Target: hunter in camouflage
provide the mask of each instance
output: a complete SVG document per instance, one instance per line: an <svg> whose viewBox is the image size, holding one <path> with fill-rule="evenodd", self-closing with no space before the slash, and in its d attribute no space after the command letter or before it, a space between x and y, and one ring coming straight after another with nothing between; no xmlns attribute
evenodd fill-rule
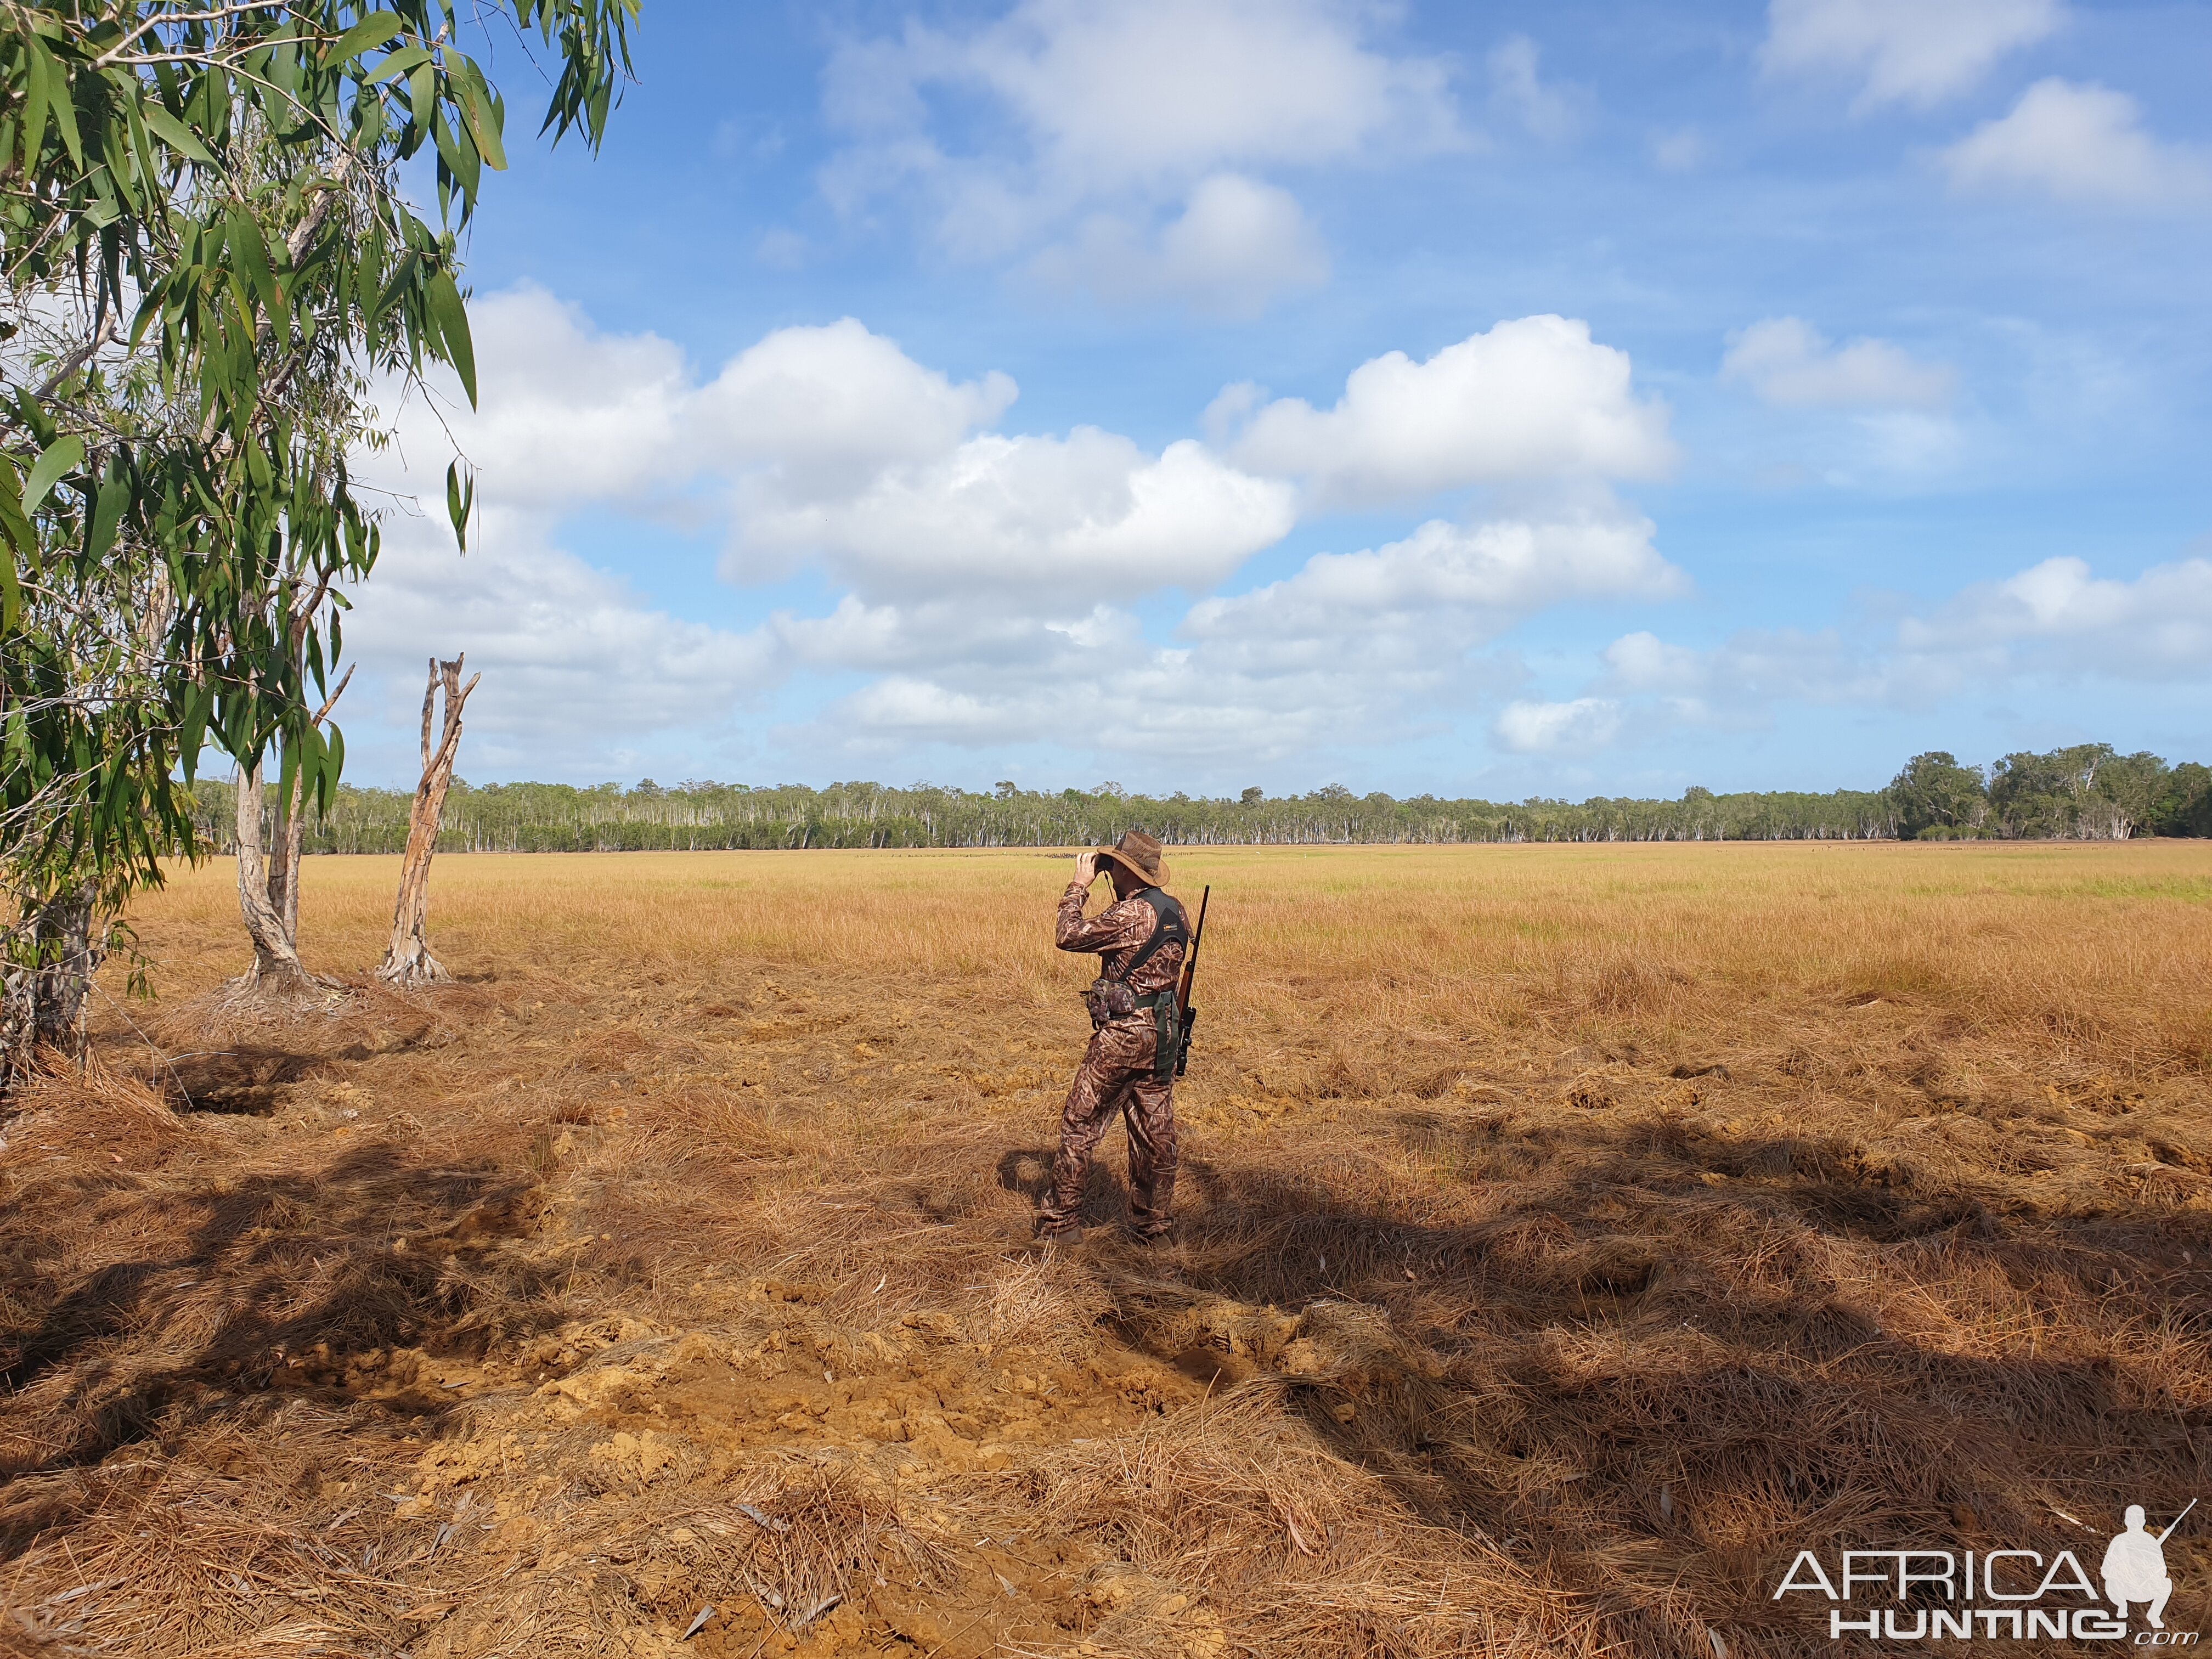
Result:
<svg viewBox="0 0 2212 1659"><path fill-rule="evenodd" d="M1112 848L1084 853L1059 905L1054 941L1061 951L1098 953L1103 972L1087 996L1095 1030L1063 1108L1060 1139L1040 1231L1046 1238L1073 1236L1093 1154L1118 1111L1127 1122L1132 1230L1139 1239L1154 1240L1166 1234L1176 1168L1176 1133L1173 1107L1174 1060L1181 1042L1174 1007L1176 986L1190 936L1180 905L1159 889L1167 876L1158 841L1132 830ZM1102 870L1112 877L1115 900L1094 918L1083 915L1089 890Z"/></svg>

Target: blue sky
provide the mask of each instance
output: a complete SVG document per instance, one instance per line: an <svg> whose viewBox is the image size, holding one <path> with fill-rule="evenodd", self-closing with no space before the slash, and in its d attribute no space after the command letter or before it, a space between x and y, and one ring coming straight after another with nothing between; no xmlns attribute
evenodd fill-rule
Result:
<svg viewBox="0 0 2212 1659"><path fill-rule="evenodd" d="M346 636L364 672L344 710L355 781L410 782L417 662L461 649L481 672L460 769L471 779L936 781L1281 793L1317 786L1509 797L1876 785L1926 747L1974 759L2087 738L2212 758L2212 121L2201 90L2212 7L2006 0L1775 0L1771 5L1364 5L1317 0L740 6L646 0L635 85L599 156L513 143L471 234L482 407L398 410L399 447L371 470L432 500L455 441L481 471L484 514L464 558L433 515L397 514ZM494 61L521 138L538 94L511 43Z"/></svg>

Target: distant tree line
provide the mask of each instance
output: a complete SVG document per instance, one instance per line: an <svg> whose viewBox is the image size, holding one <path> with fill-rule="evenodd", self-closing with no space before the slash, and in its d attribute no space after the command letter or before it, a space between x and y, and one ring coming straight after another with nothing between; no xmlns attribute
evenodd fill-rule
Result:
<svg viewBox="0 0 2212 1659"><path fill-rule="evenodd" d="M1985 769L1962 765L1948 751L1926 752L1910 760L1886 791L1897 812L1898 835L1926 839L2122 839L2141 836L2212 836L2212 768L2193 762L2173 765L2145 750L2124 757L2100 744L2008 755Z"/></svg>
<svg viewBox="0 0 2212 1659"><path fill-rule="evenodd" d="M866 782L763 787L702 782L587 787L525 783L472 787L457 778L447 802L439 851L556 852L765 848L1054 846L1109 842L1132 826L1181 845L1993 838L2122 839L2138 835L2212 836L2212 768L2086 744L2043 754L2011 754L1985 769L1965 766L1943 751L1914 757L1886 789L1717 793L1693 787L1678 799L1534 798L1517 803L1354 793L1339 784L1281 799L1250 787L1236 799L1133 796L1114 783L1046 794L1003 781L988 793L921 783L902 788ZM319 853L398 853L405 845L410 795L403 791L340 786L325 812L306 823L306 850ZM229 785L205 780L195 787L198 817L210 844L228 851L234 819Z"/></svg>

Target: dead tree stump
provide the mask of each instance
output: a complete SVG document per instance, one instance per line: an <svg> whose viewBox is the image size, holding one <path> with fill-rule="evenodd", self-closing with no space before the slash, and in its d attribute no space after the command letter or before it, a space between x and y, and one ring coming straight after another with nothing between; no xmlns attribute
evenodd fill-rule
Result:
<svg viewBox="0 0 2212 1659"><path fill-rule="evenodd" d="M431 659L421 727L422 776L413 802L390 945L377 971L378 979L401 987L418 987L448 980L452 976L429 950L426 936L428 878L441 823L442 806L451 783L462 726L462 709L482 675L472 676L465 688L459 682L465 654L448 663ZM441 684L444 696L441 738L434 750L431 740L433 717Z"/></svg>

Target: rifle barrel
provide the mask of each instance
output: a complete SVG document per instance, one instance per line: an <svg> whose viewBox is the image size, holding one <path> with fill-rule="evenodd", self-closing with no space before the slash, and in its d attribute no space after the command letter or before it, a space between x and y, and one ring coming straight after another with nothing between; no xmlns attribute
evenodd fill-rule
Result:
<svg viewBox="0 0 2212 1659"><path fill-rule="evenodd" d="M1202 890L1200 913L1189 951L1182 968L1178 988L1178 1009L1188 1012L1195 965L1203 936L1207 905L1210 900L1210 884Z"/></svg>

